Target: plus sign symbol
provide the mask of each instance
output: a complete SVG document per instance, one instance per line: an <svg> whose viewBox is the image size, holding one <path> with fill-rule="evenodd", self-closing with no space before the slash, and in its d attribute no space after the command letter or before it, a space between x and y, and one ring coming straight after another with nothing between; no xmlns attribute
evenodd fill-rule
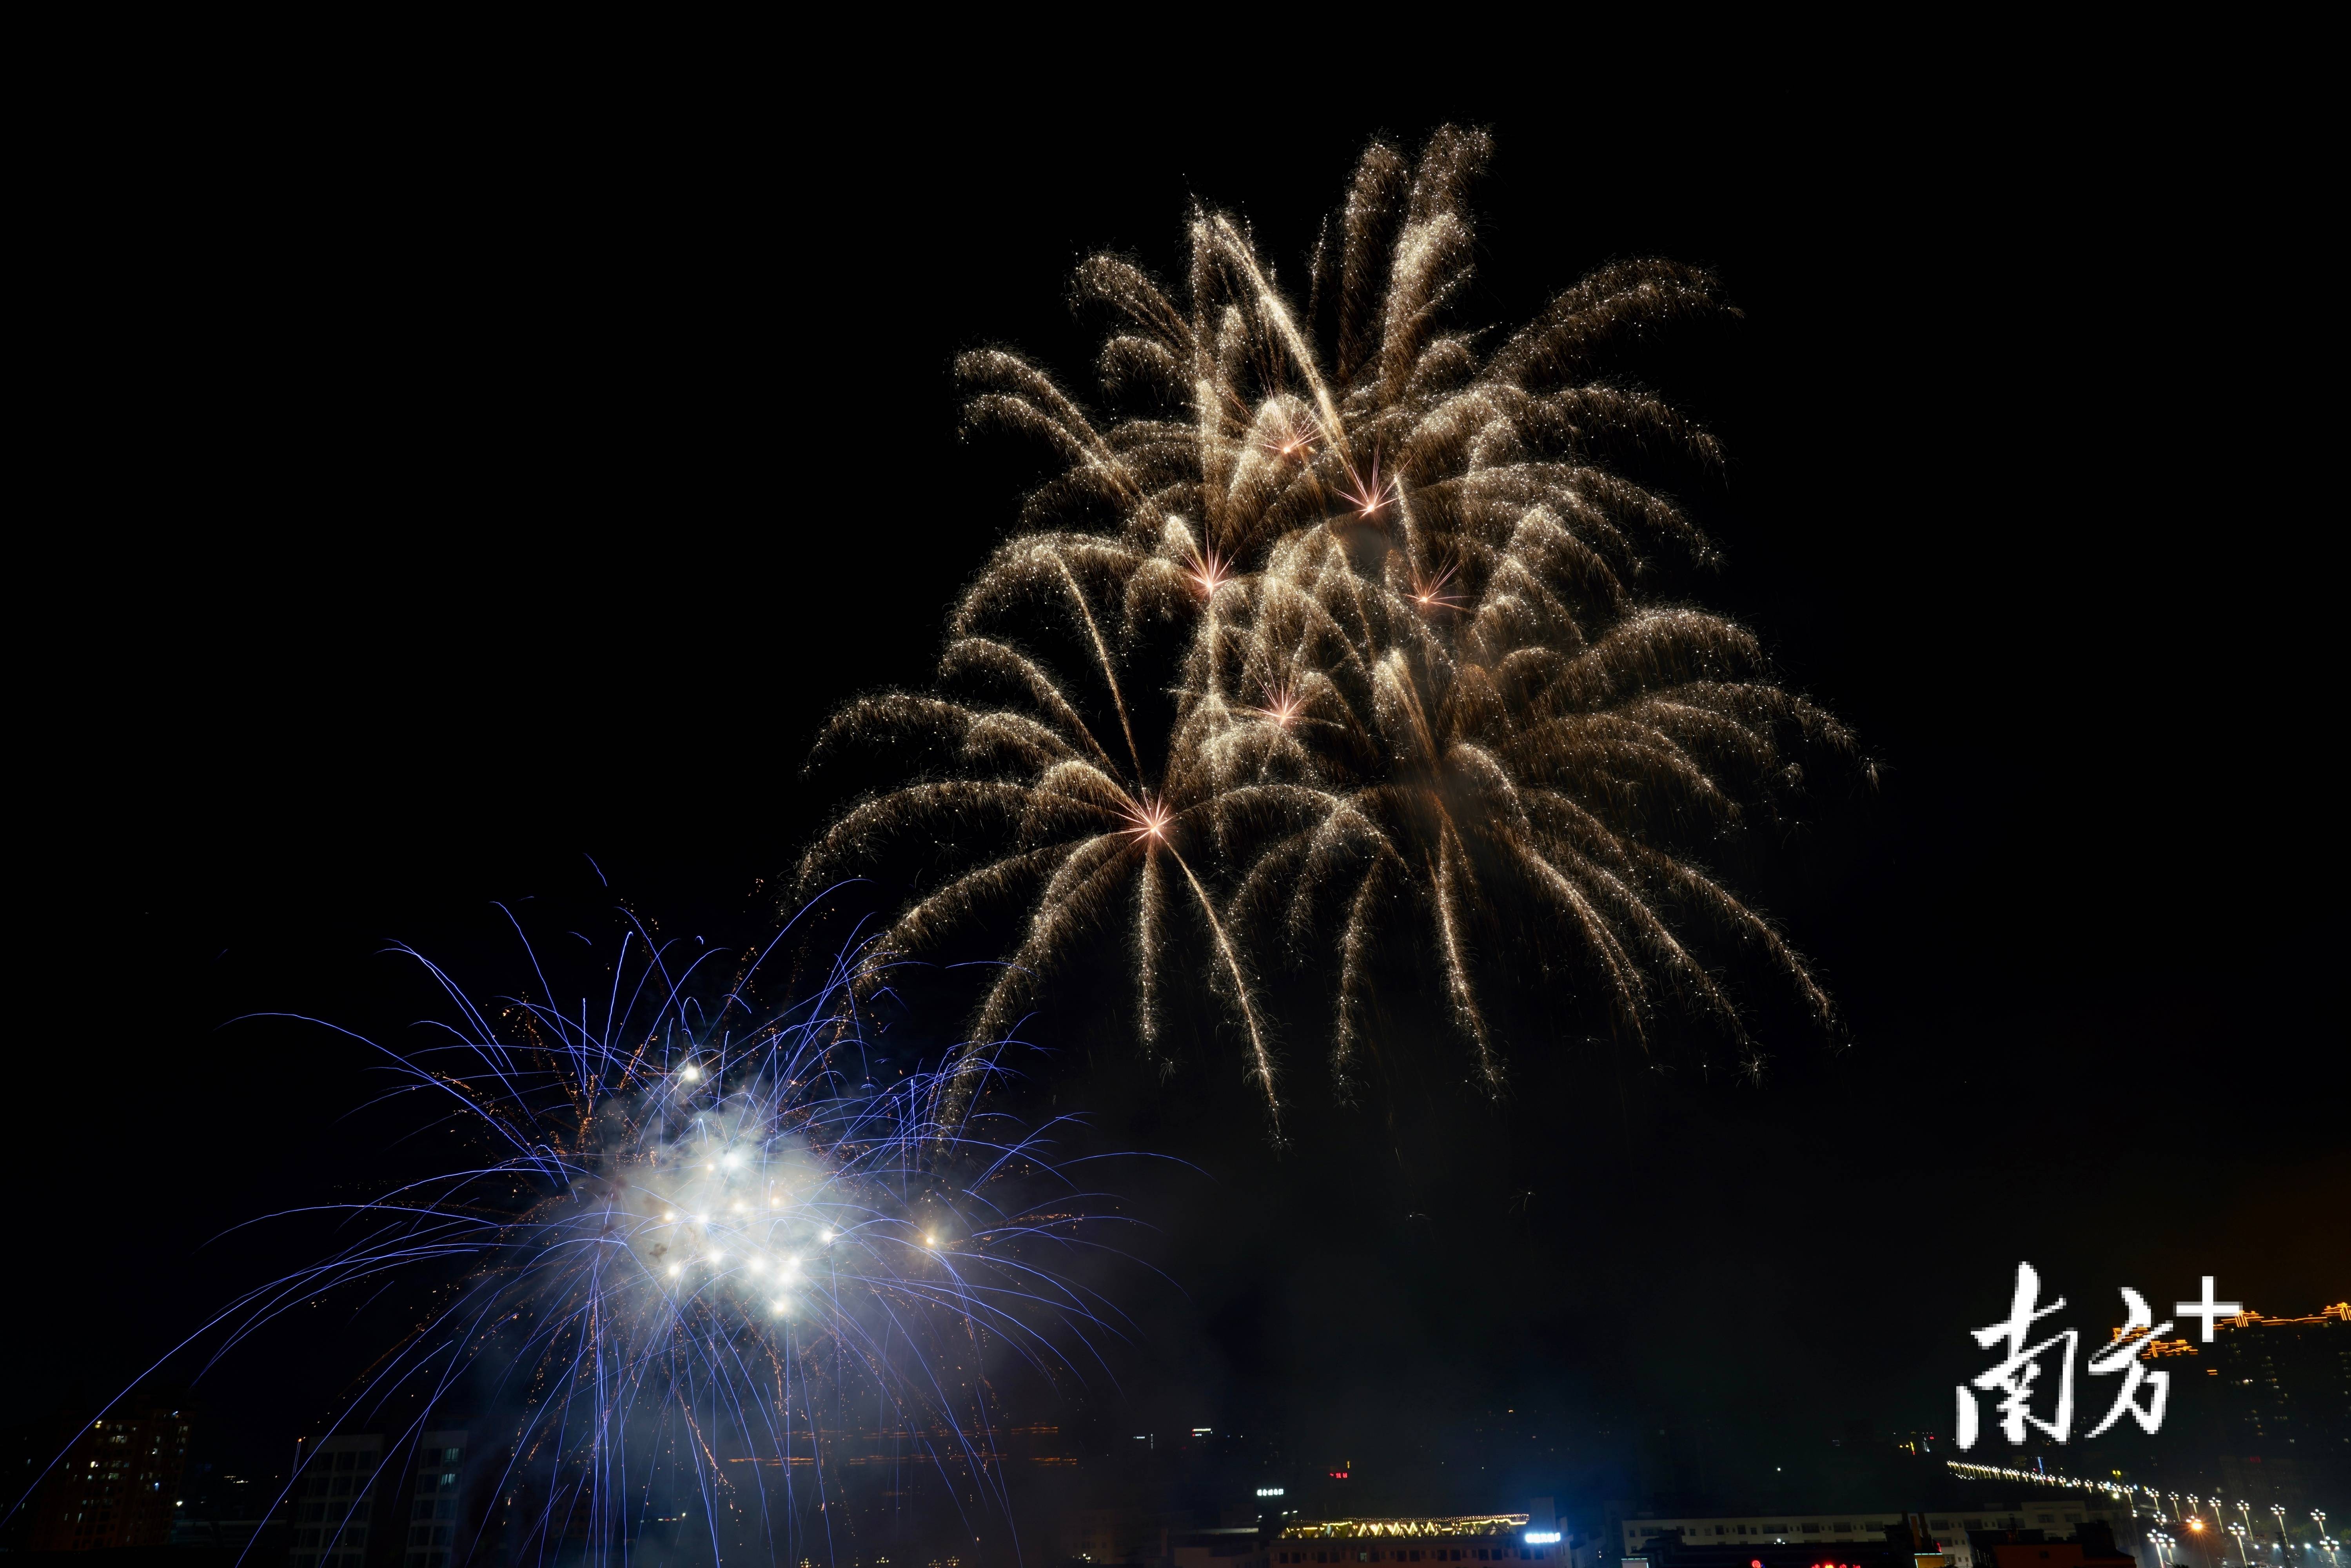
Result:
<svg viewBox="0 0 2351 1568"><path fill-rule="evenodd" d="M2215 1301L2215 1277L2202 1276L2201 1301L2175 1303L2175 1312L2183 1318L2193 1317L2200 1319L2200 1338L2203 1343L2212 1343L2215 1320L2234 1317L2243 1310L2241 1302Z"/></svg>

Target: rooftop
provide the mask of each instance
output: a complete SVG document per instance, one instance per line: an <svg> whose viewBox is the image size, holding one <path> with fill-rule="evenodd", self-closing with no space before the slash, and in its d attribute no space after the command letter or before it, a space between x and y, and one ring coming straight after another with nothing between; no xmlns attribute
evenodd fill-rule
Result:
<svg viewBox="0 0 2351 1568"><path fill-rule="evenodd" d="M1525 1512L1508 1514L1303 1521L1289 1524L1282 1529L1281 1539L1358 1538L1363 1539L1459 1537L1496 1537L1524 1529L1531 1517Z"/></svg>

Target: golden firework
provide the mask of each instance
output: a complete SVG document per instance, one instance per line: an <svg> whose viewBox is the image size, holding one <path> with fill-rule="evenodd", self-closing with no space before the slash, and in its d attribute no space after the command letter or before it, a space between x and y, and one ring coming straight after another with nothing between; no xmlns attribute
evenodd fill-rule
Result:
<svg viewBox="0 0 2351 1568"><path fill-rule="evenodd" d="M1663 1009L1710 1018L1755 1072L1761 1063L1710 952L1760 951L1825 1027L1831 1003L1782 936L1704 870L1698 854L1756 799L1795 783L1794 747L1853 752L1835 720L1771 683L1755 638L1720 617L1643 598L1644 549L1666 543L1703 559L1708 546L1677 505L1604 461L1628 444L1713 467L1714 441L1655 398L1601 379L1604 352L1643 329L1724 308L1709 275L1664 261L1613 263L1584 278L1489 352L1437 322L1469 271L1465 183L1488 152L1481 134L1440 131L1414 170L1384 143L1370 147L1314 263L1329 329L1318 344L1229 218L1196 215L1186 294L1171 297L1127 261L1099 256L1079 269L1079 292L1121 319L1101 356L1106 398L1136 413L1098 423L1026 360L999 350L963 358L974 419L1045 439L1066 464L956 607L935 694L872 696L837 716L823 746L897 737L927 747L933 771L854 806L805 856L804 888L912 833L952 842L959 870L898 914L883 953L916 954L1009 903L1027 911L1022 936L976 1011L969 1050L1003 1038L1044 977L1086 939L1121 931L1133 948L1142 1041L1155 1047L1168 967L1193 950L1246 1041L1246 1067L1277 1115L1280 1096L1257 968L1267 960L1332 961L1332 1068L1349 1082L1372 1017L1376 949L1413 931L1487 1091L1506 1081L1481 956L1515 945L1604 1007L1617 1034L1645 1042Z"/></svg>

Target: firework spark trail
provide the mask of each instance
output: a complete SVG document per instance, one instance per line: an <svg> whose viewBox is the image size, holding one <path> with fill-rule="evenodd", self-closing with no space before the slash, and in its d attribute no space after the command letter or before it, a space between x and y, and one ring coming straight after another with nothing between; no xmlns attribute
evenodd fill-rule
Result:
<svg viewBox="0 0 2351 1568"><path fill-rule="evenodd" d="M440 1042L406 1056L368 1042L409 1092L433 1095L493 1156L365 1203L287 1212L335 1218L359 1233L329 1256L247 1293L172 1354L212 1341L205 1369L295 1309L404 1281L455 1292L365 1376L345 1421L375 1421L397 1395L423 1393L422 1413L399 1417L413 1441L452 1395L486 1402L508 1457L495 1489L541 1500L507 1544L519 1562L583 1548L590 1563L624 1559L648 1498L665 1488L702 1505L717 1560L790 1560L810 1521L832 1531L825 1432L819 1413L854 1385L949 1483L959 1470L998 1512L1008 1504L989 1431L988 1359L1008 1355L1053 1380L1101 1371L1098 1336L1117 1333L1117 1314L1096 1291L1047 1264L1106 1249L1086 1193L1052 1163L1059 1122L1030 1131L959 1094L956 1125L933 1119L947 1097L921 1067L876 1087L853 1030L877 959L862 948L841 954L817 995L777 1011L753 999L760 953L721 986L705 982L707 950L683 967L631 916L610 956L611 988L599 1020L585 996L566 1009L532 954L539 992L486 1013L443 969L405 946L451 1003ZM747 1488L726 1474L728 1463L776 1468L778 1484ZM968 1081L980 1056L966 1053L952 1069ZM795 1479L794 1460L814 1460L812 1483Z"/></svg>
<svg viewBox="0 0 2351 1568"><path fill-rule="evenodd" d="M1579 281L1489 352L1441 321L1468 275L1472 233L1465 189L1488 152L1482 135L1447 128L1414 165L1384 144L1369 149L1313 259L1310 308L1291 308L1238 225L1209 213L1192 222L1187 302L1173 299L1131 262L1100 256L1078 269L1078 296L1118 319L1101 361L1105 398L1131 413L1097 421L1039 369L1002 350L964 356L972 420L1045 438L1070 465L1029 500L1029 532L1004 545L961 601L935 695L864 698L837 716L816 757L855 747L918 747L922 776L852 808L802 859L803 890L927 835L966 858L947 887L906 907L883 941L890 952L922 952L1018 900L1033 911L1018 948L979 1004L973 1038L989 1038L1087 941L1119 936L1136 949L1145 1048L1155 1049L1179 944L1193 951L1249 1044L1245 1070L1278 1113L1277 1063L1250 974L1268 964L1335 960L1332 1066L1344 1089L1373 1018L1372 977L1400 951L1418 950L1470 1051L1472 1082L1502 1092L1504 1047L1480 998L1516 972L1568 979L1577 1009L1646 1047L1667 1012L1701 1021L1701 1036L1756 1063L1731 967L1750 956L1826 1030L1834 1009L1791 945L1706 869L1730 836L1798 791L1804 755L1867 772L1843 727L1773 683L1754 638L1719 616L1645 598L1656 545L1705 563L1711 548L1668 495L1611 466L1624 452L1705 478L1720 468L1716 442L1654 396L1606 379L1612 354L1677 322L1729 313L1709 275L1666 261L1614 262ZM1179 857L1199 921L1167 919L1159 851ZM1175 702L1164 737L1140 735L1135 698L1160 691ZM1165 819L1142 850L1123 836L1145 803ZM1082 655L1081 681L1053 674L1056 647ZM1125 762L1096 735L1094 712L1118 724Z"/></svg>

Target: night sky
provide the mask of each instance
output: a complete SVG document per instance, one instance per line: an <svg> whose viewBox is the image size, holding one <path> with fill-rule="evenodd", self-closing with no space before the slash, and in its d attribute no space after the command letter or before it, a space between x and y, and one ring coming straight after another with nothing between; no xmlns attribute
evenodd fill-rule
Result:
<svg viewBox="0 0 2351 1568"><path fill-rule="evenodd" d="M1412 145L1448 116L1492 127L1476 282L1456 319L1508 327L1605 258L1656 254L1716 267L1745 318L1662 356L1652 380L1724 442L1729 482L1691 502L1729 561L1697 594L1761 633L1785 680L1852 724L1880 772L1876 791L1829 783L1743 882L1813 958L1851 1021L1848 1050L1788 1030L1764 1084L1596 1070L1552 1042L1520 1042L1510 1103L1432 1102L1399 1168L1378 1105L1332 1105L1310 1033L1290 1040L1294 1145L1270 1151L1225 1042L1196 1040L1164 1086L1089 1025L1082 995L1040 1019L1035 1091L1092 1112L1102 1144L1179 1157L1128 1179L1150 1275L1123 1277L1134 1340L1061 1413L1102 1430L1254 1427L1305 1469L1351 1457L1402 1506L1518 1505L1651 1428L1712 1432L1721 1487L1854 1427L1937 1432L2022 1258L2103 1328L2126 1284L2165 1308L2205 1275L2265 1312L2304 1312L2351 1292L2351 1082L2341 1022L2335 524L2314 490L2325 409L2302 393L2296 274L2332 252L2241 152L2171 126L1802 107L1656 123L1509 114L1470 93L1389 116L1087 114L1076 133L949 106L922 123L452 116L418 106L311 132L256 109L125 167L136 238L97 266L109 298L58 396L82 418L67 581L17 585L52 632L21 653L31 886L17 897L23 1203L4 1399L25 1417L103 1399L254 1275L266 1245L205 1239L256 1212L331 1200L421 1156L397 1108L345 1115L373 1092L357 1049L325 1031L241 1015L308 1012L393 1042L430 1000L381 948L395 937L444 958L486 992L516 983L519 956L492 900L593 913L621 895L678 936L747 944L836 797L801 768L820 719L854 692L924 681L955 593L1012 528L1035 455L956 433L956 351L1010 344L1086 386L1095 329L1067 308L1070 268L1101 247L1175 273L1192 196L1244 214L1291 282L1371 133ZM373 1353L314 1319L226 1364L204 1388L224 1455L275 1453ZM1543 1412L1566 1458L1496 1457L1491 1479L1427 1481L1415 1446L1498 1407Z"/></svg>

